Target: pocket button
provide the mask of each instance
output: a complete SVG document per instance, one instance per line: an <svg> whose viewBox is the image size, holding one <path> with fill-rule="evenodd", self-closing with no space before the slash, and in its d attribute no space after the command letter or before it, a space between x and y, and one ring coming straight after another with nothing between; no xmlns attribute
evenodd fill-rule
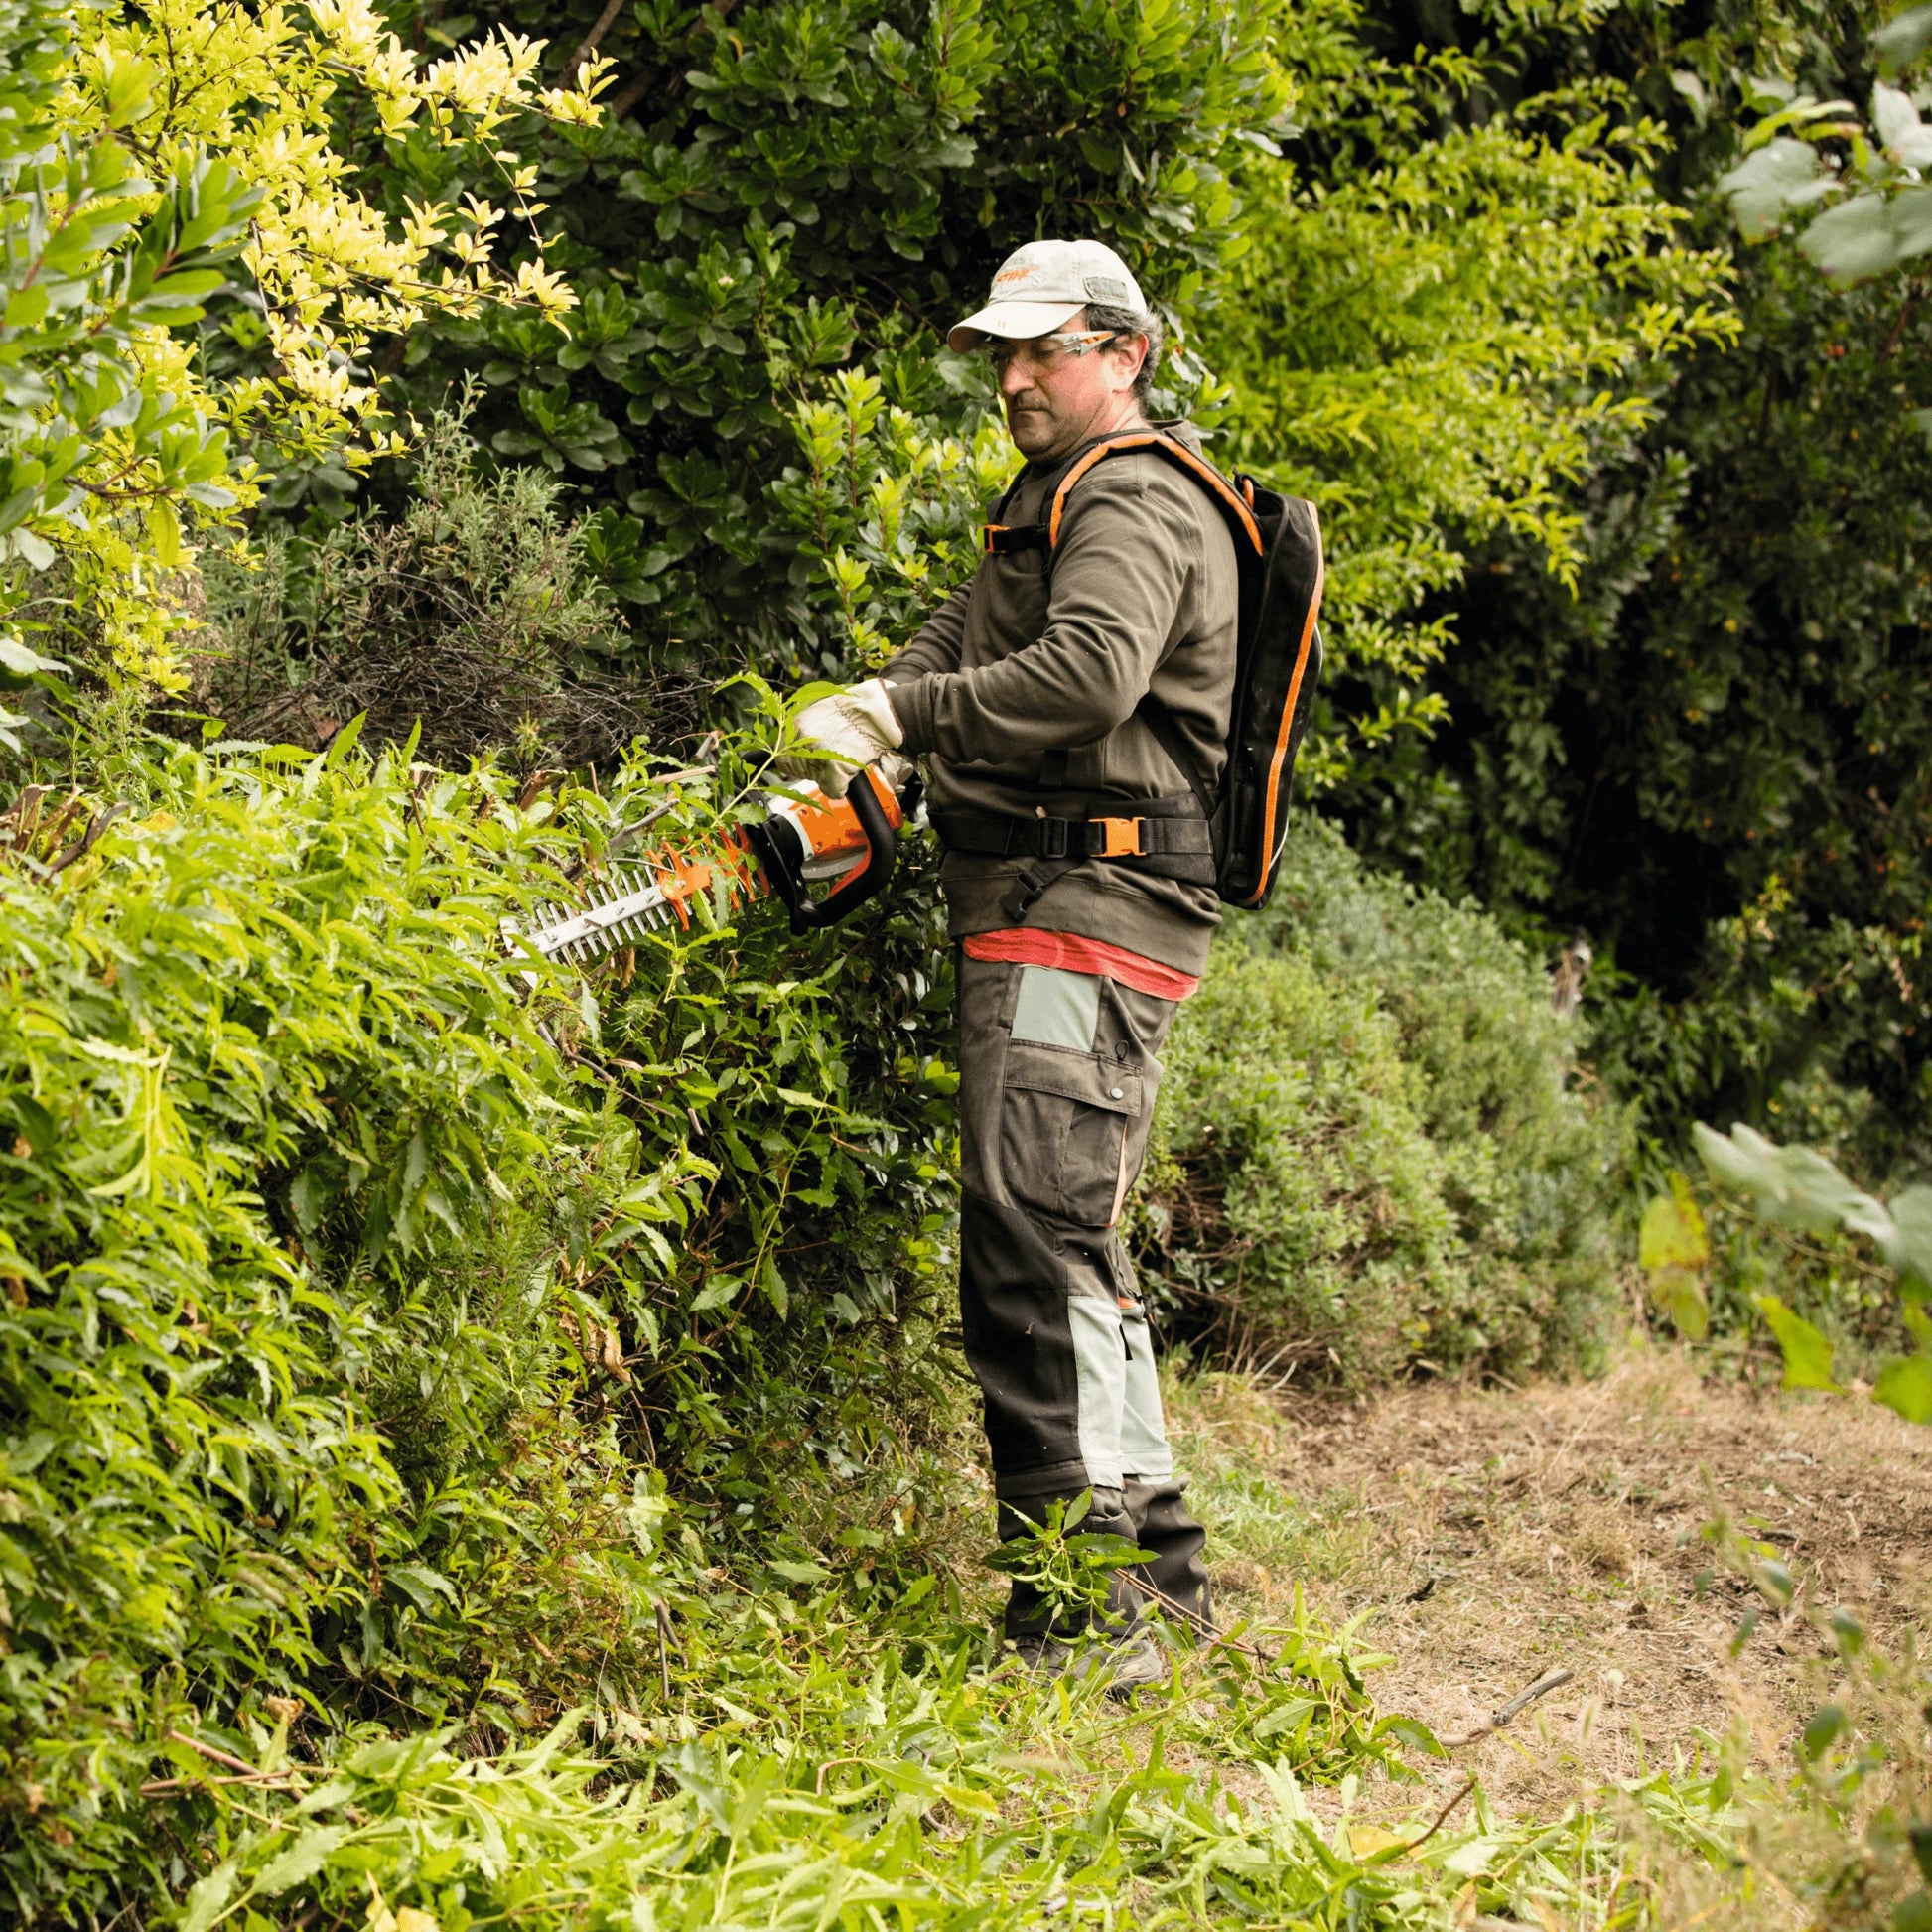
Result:
<svg viewBox="0 0 1932 1932"><path fill-rule="evenodd" d="M1124 1099L1124 1089L1117 1087L1110 1088L1110 1097L1116 1100Z"/></svg>

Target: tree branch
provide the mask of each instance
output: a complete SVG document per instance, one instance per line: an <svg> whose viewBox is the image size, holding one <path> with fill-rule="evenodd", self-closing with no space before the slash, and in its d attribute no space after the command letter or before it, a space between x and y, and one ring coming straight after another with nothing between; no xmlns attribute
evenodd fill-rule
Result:
<svg viewBox="0 0 1932 1932"><path fill-rule="evenodd" d="M652 71L639 76L626 84L618 94L605 104L613 125L619 124L649 92L657 77Z"/></svg>
<svg viewBox="0 0 1932 1932"><path fill-rule="evenodd" d="M624 8L627 0L608 0L602 12L562 69L561 80L564 85L572 83L581 68L597 50L603 39Z"/></svg>

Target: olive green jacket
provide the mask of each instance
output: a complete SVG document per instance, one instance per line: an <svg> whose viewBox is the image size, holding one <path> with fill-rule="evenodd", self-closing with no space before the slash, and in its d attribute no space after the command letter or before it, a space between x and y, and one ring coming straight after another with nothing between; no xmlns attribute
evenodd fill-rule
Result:
<svg viewBox="0 0 1932 1932"><path fill-rule="evenodd" d="M1194 755L1202 781L1218 775L1223 759L1236 658L1239 590L1235 550L1222 516L1204 490L1156 453L1130 452L1108 457L1077 483L1068 498L1049 578L1041 550L990 555L884 671L908 752L926 756L933 812L1124 817L1123 802L1187 794L1187 780L1136 707L1151 690ZM1065 872L1031 905L1027 924L1107 941L1192 974L1202 970L1220 906L1214 888L1144 875L1119 862L1094 858ZM950 852L942 870L952 935L957 938L1013 925L1000 903L1027 861ZM1033 523L1061 466L1028 467L1001 516L1008 526ZM1185 425L1171 431L1198 450L1198 437Z"/></svg>

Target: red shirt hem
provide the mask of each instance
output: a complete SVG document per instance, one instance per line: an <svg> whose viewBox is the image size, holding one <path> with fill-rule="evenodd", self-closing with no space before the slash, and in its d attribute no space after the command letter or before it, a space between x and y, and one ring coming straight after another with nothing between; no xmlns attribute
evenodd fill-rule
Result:
<svg viewBox="0 0 1932 1932"><path fill-rule="evenodd" d="M1009 928L967 936L961 942L965 954L978 960L1040 966L1113 979L1137 991L1171 1001L1184 1001L1198 989L1200 978L1106 942L1075 934L1033 928Z"/></svg>

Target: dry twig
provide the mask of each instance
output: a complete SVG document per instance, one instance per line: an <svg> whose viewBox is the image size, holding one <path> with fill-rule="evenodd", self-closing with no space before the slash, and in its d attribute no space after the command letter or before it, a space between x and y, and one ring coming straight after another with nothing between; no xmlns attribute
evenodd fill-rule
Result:
<svg viewBox="0 0 1932 1932"><path fill-rule="evenodd" d="M1574 1672L1563 1666L1544 1674L1482 1724L1462 1737L1443 1740L1446 1748L1456 1749L1474 1743L1504 1727L1525 1708L1550 1692L1573 1680Z"/></svg>

